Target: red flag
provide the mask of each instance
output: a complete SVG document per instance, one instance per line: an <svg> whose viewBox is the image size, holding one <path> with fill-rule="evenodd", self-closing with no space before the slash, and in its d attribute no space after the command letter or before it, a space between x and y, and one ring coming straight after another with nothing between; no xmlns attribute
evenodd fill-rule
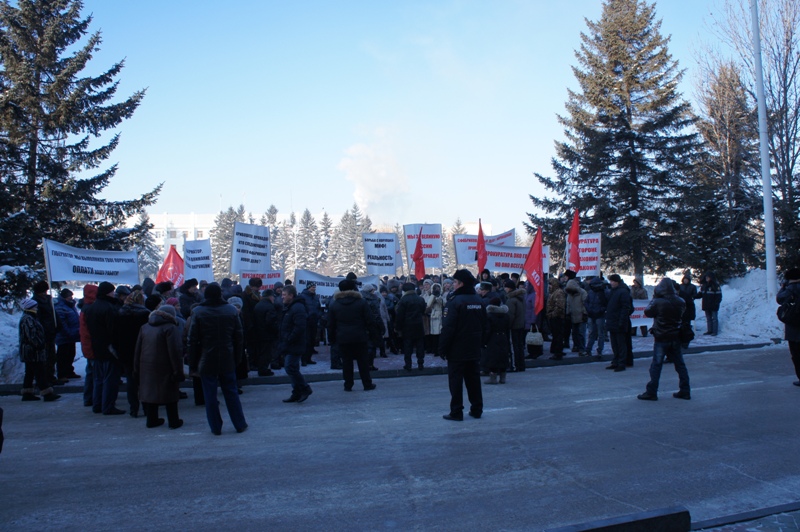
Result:
<svg viewBox="0 0 800 532"><path fill-rule="evenodd" d="M419 280L423 279L425 275L425 271L424 256L422 242L422 235L423 227L421 227L416 244L414 252L411 257L414 262L415 268L415 277Z"/></svg>
<svg viewBox="0 0 800 532"><path fill-rule="evenodd" d="M567 267L579 275L581 266L580 262L579 245L580 234L579 217L578 209L575 209L574 215L567 242Z"/></svg>
<svg viewBox="0 0 800 532"><path fill-rule="evenodd" d="M477 267L479 276L484 269L487 261L488 255L486 249L484 234L482 228L481 221L479 218L479 228L477 244Z"/></svg>
<svg viewBox="0 0 800 532"><path fill-rule="evenodd" d="M171 245L167 256L162 266L159 270L156 279L156 283L167 281L172 281L175 286L180 286L184 280L184 261L177 252L175 245Z"/></svg>
<svg viewBox="0 0 800 532"><path fill-rule="evenodd" d="M540 226L534 239L523 267L528 279L533 285L535 292L535 300L534 311L537 315L544 307L544 283L543 260L542 231Z"/></svg>

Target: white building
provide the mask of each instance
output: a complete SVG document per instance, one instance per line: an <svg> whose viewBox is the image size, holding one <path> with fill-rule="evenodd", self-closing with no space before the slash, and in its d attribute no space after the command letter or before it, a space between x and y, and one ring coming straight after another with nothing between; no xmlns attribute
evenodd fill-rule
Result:
<svg viewBox="0 0 800 532"><path fill-rule="evenodd" d="M180 254L183 254L184 242L188 240L200 240L209 239L217 214L175 214L165 213L161 214L149 213L150 219L153 226L151 232L157 244L162 247L162 256L165 256L171 245L175 245Z"/></svg>

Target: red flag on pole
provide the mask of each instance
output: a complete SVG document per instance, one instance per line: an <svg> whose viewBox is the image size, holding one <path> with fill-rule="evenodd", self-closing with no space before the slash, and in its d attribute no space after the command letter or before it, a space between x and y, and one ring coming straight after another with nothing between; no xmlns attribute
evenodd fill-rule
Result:
<svg viewBox="0 0 800 532"><path fill-rule="evenodd" d="M544 283L543 260L542 231L540 226L534 239L523 267L529 281L533 284L535 292L535 300L534 311L537 315L544 307Z"/></svg>
<svg viewBox="0 0 800 532"><path fill-rule="evenodd" d="M422 244L422 235L423 227L420 227L420 230L416 244L414 252L411 257L414 262L415 268L415 277L419 280L423 279L425 275L425 271L424 256Z"/></svg>
<svg viewBox="0 0 800 532"><path fill-rule="evenodd" d="M165 261L159 270L156 279L156 283L167 281L172 281L175 286L180 286L184 280L184 261L177 252L175 245L171 245Z"/></svg>
<svg viewBox="0 0 800 532"><path fill-rule="evenodd" d="M481 220L479 218L479 229L477 243L477 255L476 253L477 262L478 276L484 269L487 261L488 255L486 250L486 246L484 234L482 228Z"/></svg>
<svg viewBox="0 0 800 532"><path fill-rule="evenodd" d="M579 243L580 235L579 214L578 209L575 209L572 224L569 233L567 243L567 267L579 275L581 266L580 262Z"/></svg>

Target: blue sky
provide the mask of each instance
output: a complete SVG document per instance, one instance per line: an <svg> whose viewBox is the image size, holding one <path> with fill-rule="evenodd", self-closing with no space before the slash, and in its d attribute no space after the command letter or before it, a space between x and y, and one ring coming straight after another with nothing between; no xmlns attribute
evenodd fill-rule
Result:
<svg viewBox="0 0 800 532"><path fill-rule="evenodd" d="M542 192L532 173L552 174L553 141L563 135L555 114L563 113L567 87L575 87L572 69L585 17L597 21L602 8L600 0L546 1L272 1L138 0L134 2L86 0L84 13L94 15L92 30L102 30L104 41L89 68L100 70L125 57L119 94L147 87L147 95L133 118L120 125L121 143L110 160L119 163L119 172L105 193L111 199L132 197L164 181L163 193L151 212L210 213L242 202L248 210L261 214L273 203L281 213L325 210L336 220L356 201L376 224L440 223L449 228L459 216L465 223L480 219L496 233L521 225L531 207L528 195ZM702 41L713 0L670 0L657 3L657 16L663 20L662 34L672 35L671 53L687 71L682 91L691 100L695 47Z"/></svg>

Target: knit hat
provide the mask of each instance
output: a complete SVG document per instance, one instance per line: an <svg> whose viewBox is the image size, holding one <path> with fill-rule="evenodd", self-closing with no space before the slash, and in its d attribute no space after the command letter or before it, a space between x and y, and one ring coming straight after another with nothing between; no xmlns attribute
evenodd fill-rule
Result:
<svg viewBox="0 0 800 532"><path fill-rule="evenodd" d="M207 287L205 291L205 298L211 300L217 300L222 299L222 291L220 285L216 283L210 283Z"/></svg>
<svg viewBox="0 0 800 532"><path fill-rule="evenodd" d="M504 286L505 288L516 289L516 284L514 281L508 280L504 283Z"/></svg>
<svg viewBox="0 0 800 532"><path fill-rule="evenodd" d="M274 283L273 288L273 289L277 289L281 288L281 290L284 286L284 284L282 282L278 281Z"/></svg>
<svg viewBox="0 0 800 532"><path fill-rule="evenodd" d="M608 278L609 282L612 282L621 283L622 281L621 277L617 274L610 274Z"/></svg>
<svg viewBox="0 0 800 532"><path fill-rule="evenodd" d="M370 293L374 293L376 290L376 286L373 284L367 283L362 286L362 291Z"/></svg>
<svg viewBox="0 0 800 532"><path fill-rule="evenodd" d="M241 298L237 297L231 297L228 299L228 303L232 305L238 309L241 309L243 306L243 302Z"/></svg>
<svg viewBox="0 0 800 532"><path fill-rule="evenodd" d="M113 284L106 281L104 281L99 284L98 289L97 295L100 296L106 295L114 292L115 288Z"/></svg>
<svg viewBox="0 0 800 532"><path fill-rule="evenodd" d="M157 309L157 312L159 312L167 314L173 317L177 316L176 315L176 309L173 307L167 304L168 305L163 305Z"/></svg>
<svg viewBox="0 0 800 532"><path fill-rule="evenodd" d="M172 297L171 297L166 300L166 304L170 306L175 306L173 305L179 304L179 302L178 298Z"/></svg>
<svg viewBox="0 0 800 532"><path fill-rule="evenodd" d="M28 310L35 309L38 307L38 303L35 299L26 298L26 299L21 300L20 305L23 310Z"/></svg>
<svg viewBox="0 0 800 532"><path fill-rule="evenodd" d="M252 287L257 288L261 287L263 284L263 282L261 278L254 277L249 279L248 284L248 285Z"/></svg>
<svg viewBox="0 0 800 532"><path fill-rule="evenodd" d="M146 298L144 305L148 310L153 311L157 309L163 300L158 295L152 294Z"/></svg>
<svg viewBox="0 0 800 532"><path fill-rule="evenodd" d="M355 280L345 278L337 284L341 292L348 291L356 290L357 286Z"/></svg>
<svg viewBox="0 0 800 532"><path fill-rule="evenodd" d="M474 287L477 281L473 275L470 271L465 269L461 269L456 271L453 275L454 279L459 281L465 285L470 287Z"/></svg>

